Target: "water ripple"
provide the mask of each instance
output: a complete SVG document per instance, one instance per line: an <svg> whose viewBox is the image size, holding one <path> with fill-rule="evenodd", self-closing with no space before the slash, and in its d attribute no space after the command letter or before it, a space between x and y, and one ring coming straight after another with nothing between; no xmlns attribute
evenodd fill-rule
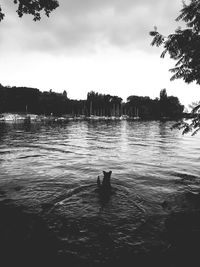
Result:
<svg viewBox="0 0 200 267"><path fill-rule="evenodd" d="M112 240L113 250L128 246L132 247L143 246L152 242L152 234L159 243L157 232L163 227L163 217L171 211L168 202L174 199L180 199L180 204L186 200L180 197L181 193L194 192L200 184L199 166L200 136L182 136L178 130L171 131L170 128L173 122L162 123L158 122L131 122L127 121L111 122L71 122L65 125L32 125L28 128L20 125L0 126L0 162L1 166L0 173L0 199L8 199L25 206L29 209L40 212L63 243L62 249L69 248L70 252L76 253L79 248L83 248L96 255L96 250L100 253L96 258L107 255L102 247L109 243L105 240ZM102 179L104 169L113 171L111 179L113 192L108 202L103 201L96 189L97 175ZM108 238L100 242L100 237ZM140 237L145 232L147 236ZM178 203L174 207L178 209Z"/></svg>

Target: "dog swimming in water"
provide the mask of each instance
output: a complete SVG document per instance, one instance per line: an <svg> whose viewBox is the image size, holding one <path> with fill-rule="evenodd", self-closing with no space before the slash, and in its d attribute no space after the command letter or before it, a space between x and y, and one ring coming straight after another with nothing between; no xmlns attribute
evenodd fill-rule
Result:
<svg viewBox="0 0 200 267"><path fill-rule="evenodd" d="M112 171L106 172L107 171L103 171L103 179L101 183L101 181L99 176L98 175L97 182L97 189L96 189L98 193L101 206L100 210L102 210L104 207L109 201L112 194L113 194L111 184L111 177Z"/></svg>
<svg viewBox="0 0 200 267"><path fill-rule="evenodd" d="M110 183L112 171L106 172L107 171L103 171L103 175L104 175L102 182L102 184L100 178L98 175L97 182L97 186L101 193L107 193L107 194L111 193L111 181Z"/></svg>

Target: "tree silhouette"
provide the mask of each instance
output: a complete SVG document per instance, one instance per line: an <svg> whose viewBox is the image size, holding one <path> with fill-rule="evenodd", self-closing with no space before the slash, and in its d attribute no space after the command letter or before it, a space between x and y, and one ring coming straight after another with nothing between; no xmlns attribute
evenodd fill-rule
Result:
<svg viewBox="0 0 200 267"><path fill-rule="evenodd" d="M163 117L167 117L176 118L181 117L181 115L184 109L184 106L180 104L179 100L177 97L171 96L167 96L167 94L166 89L162 89L160 92L160 114L161 118Z"/></svg>
<svg viewBox="0 0 200 267"><path fill-rule="evenodd" d="M191 0L187 5L184 1L183 3L183 7L180 12L180 15L176 19L176 21L182 21L186 24L186 28L183 29L180 27L175 30L175 32L167 36L162 35L158 32L156 27L149 33L153 38L151 45L159 47L161 45L164 49L161 55L163 59L168 52L170 58L175 59L176 63L174 67L169 70L173 73L171 80L179 79L183 79L187 83L195 82L200 85L200 27L200 0ZM200 106L198 106L192 111L195 117L193 126L195 127L195 134L197 129L200 129L200 122L198 113ZM192 127L185 127L183 133L189 132L186 129L192 130Z"/></svg>
<svg viewBox="0 0 200 267"><path fill-rule="evenodd" d="M50 17L49 16L49 14L59 6L59 4L57 0L13 0L13 3L17 5L17 9L16 12L17 12L19 17L21 17L25 14L29 14L33 16L33 20L36 21L41 19L41 13L44 12L46 16ZM0 5L0 21L4 19L5 15L2 10Z"/></svg>
<svg viewBox="0 0 200 267"><path fill-rule="evenodd" d="M61 93L57 93L52 90L42 92L35 88L23 87L14 87L0 85L0 113L5 113L9 112L16 113L31 113L52 116L64 116L68 117L70 116L75 117L83 115L87 117L93 115L103 117L119 117L123 115L129 115L129 117L133 117L138 116L142 119L160 119L164 117L171 119L182 117L183 107L180 103L177 97L171 96L168 97L165 89L161 91L160 98L152 99L146 96L129 96L126 103L122 103L122 98L106 94L102 94L92 91L87 94L87 100L81 100L69 99L65 90ZM161 111L161 104L163 96L166 103L163 110Z"/></svg>

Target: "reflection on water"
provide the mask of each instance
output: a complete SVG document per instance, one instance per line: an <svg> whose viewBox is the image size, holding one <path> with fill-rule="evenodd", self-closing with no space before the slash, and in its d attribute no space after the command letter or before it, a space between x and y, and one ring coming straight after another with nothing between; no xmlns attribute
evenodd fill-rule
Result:
<svg viewBox="0 0 200 267"><path fill-rule="evenodd" d="M133 249L137 251L148 248L149 244L157 244L159 239L158 234L163 228L163 219L172 209L176 210L180 208L176 200L184 193L197 190L199 183L199 168L200 136L182 136L178 130L171 131L170 128L173 122L135 122L124 121L110 122L70 122L64 125L41 125L37 124L25 125L10 125L0 124L0 200L10 199L17 205L23 205L27 209L42 215L48 226L55 234L61 243L60 248L61 253L78 253L78 257L91 257L97 260L107 259L111 253L113 257L117 257L118 253L125 248L129 250ZM112 182L113 192L107 204L102 206L96 190L96 180L98 175L102 175L102 170L112 170ZM170 207L166 203L170 202Z"/></svg>

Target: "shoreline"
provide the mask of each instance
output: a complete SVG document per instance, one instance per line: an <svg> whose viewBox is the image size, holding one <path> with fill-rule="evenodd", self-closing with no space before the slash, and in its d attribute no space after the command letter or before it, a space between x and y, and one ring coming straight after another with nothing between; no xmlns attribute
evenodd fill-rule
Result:
<svg viewBox="0 0 200 267"><path fill-rule="evenodd" d="M125 121L153 121L157 120L162 121L175 121L180 120L185 118L186 119L191 117L190 115L186 115L181 117L150 117L142 118L138 116L134 117L128 116L129 115L115 116L98 116L94 115L88 116L83 115L77 116L64 115L62 116L54 116L50 115L50 116L31 114L30 114L9 113L5 114L0 114L0 123L14 123L40 123L47 122L54 123L52 122L59 123L63 123L73 121Z"/></svg>

